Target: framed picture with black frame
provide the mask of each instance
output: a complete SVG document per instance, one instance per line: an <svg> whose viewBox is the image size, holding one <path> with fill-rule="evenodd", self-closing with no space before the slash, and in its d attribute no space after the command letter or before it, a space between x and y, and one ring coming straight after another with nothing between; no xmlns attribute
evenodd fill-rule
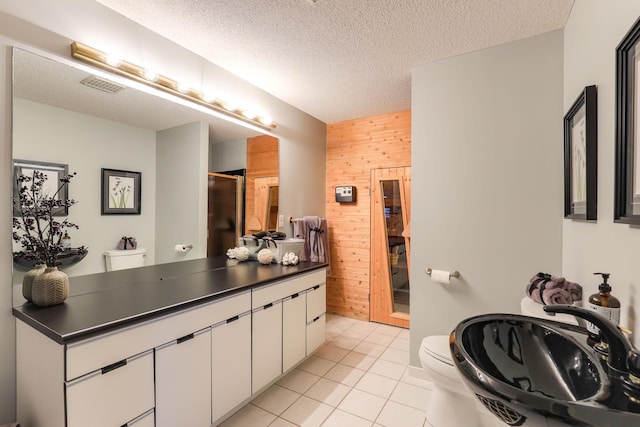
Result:
<svg viewBox="0 0 640 427"><path fill-rule="evenodd" d="M50 196L63 201L68 199L68 194L67 185L61 186L60 179L68 174L68 165L56 163L36 161L14 159L13 164L13 195L14 199L13 208L13 216L19 216L22 214L19 204L19 186L24 186L20 184L18 178L22 175L33 177L33 172L38 171L44 174L47 178L42 188L42 196ZM68 216L68 206L60 206L52 209L52 216Z"/></svg>
<svg viewBox="0 0 640 427"><path fill-rule="evenodd" d="M640 151L637 146L638 140L640 113L640 18L625 36L616 49L616 146L615 169L614 214L614 222L640 225Z"/></svg>
<svg viewBox="0 0 640 427"><path fill-rule="evenodd" d="M141 214L141 173L137 172L102 168L101 186L102 190L101 199L101 214L106 215L129 214Z"/></svg>
<svg viewBox="0 0 640 427"><path fill-rule="evenodd" d="M564 117L564 214L565 218L580 220L597 220L597 214L597 118L597 89L595 85L585 87Z"/></svg>

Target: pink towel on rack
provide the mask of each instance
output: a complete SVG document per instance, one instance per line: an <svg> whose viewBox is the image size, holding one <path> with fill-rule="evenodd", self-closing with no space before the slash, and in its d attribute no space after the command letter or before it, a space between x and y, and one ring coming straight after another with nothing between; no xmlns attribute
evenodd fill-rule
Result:
<svg viewBox="0 0 640 427"><path fill-rule="evenodd" d="M296 219L294 223L294 237L306 240L299 256L301 261L322 262L329 263L329 258L328 229L326 219L315 216L307 216ZM330 270L328 266L326 275L330 275Z"/></svg>

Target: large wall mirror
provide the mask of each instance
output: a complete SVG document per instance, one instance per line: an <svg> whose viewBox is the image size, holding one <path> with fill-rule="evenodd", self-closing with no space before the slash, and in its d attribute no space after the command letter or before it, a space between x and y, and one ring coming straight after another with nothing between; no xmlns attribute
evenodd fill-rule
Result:
<svg viewBox="0 0 640 427"><path fill-rule="evenodd" d="M68 187L68 196L78 202L68 210L69 219L80 226L71 233L71 247L85 245L89 251L82 261L63 269L70 276L105 272L104 251L116 249L122 236L135 237L138 245L147 249L146 265L206 257L211 248L206 241L213 223L208 218L212 212L208 202L211 173L225 176L244 175L241 200L244 204L242 215L244 226L227 222L223 228L235 228L242 234L248 231L246 224L256 216L256 193L249 193L257 178L269 178L278 183L278 142L276 138L174 102L167 95L161 96L134 88L120 78L97 74L83 66L74 66L16 48L14 52L13 75L13 157L20 160L68 165L68 171L77 173ZM101 209L102 188L101 183L102 168L140 173L140 214L102 214ZM25 271L14 264L14 284L20 283ZM262 150L267 140L270 148L273 161L266 161ZM178 243L194 246L188 253L175 250ZM252 147L258 147L259 159L250 159ZM234 243L232 238L219 245L223 250ZM261 221L261 228L266 229L269 221L266 217ZM267 170L252 170L253 164L259 165ZM269 198L265 197L265 216Z"/></svg>

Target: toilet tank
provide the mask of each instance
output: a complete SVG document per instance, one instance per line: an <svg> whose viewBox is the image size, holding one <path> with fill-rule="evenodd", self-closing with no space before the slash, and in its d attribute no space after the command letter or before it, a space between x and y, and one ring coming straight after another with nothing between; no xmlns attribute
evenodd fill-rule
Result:
<svg viewBox="0 0 640 427"><path fill-rule="evenodd" d="M559 313L553 316L543 310L544 305L540 304L525 296L522 298L521 303L520 314L532 317L546 319L575 325L580 323L576 317L572 315L563 313ZM574 303L574 305L582 305L580 300L580 304Z"/></svg>
<svg viewBox="0 0 640 427"><path fill-rule="evenodd" d="M112 250L104 252L106 267L106 271L112 271L140 267L144 266L146 250L146 248L139 248L131 250Z"/></svg>

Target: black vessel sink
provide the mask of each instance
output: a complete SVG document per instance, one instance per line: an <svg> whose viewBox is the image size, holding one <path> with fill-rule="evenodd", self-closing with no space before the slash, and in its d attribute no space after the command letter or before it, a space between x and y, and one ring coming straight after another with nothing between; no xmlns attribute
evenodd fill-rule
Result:
<svg viewBox="0 0 640 427"><path fill-rule="evenodd" d="M621 426L640 425L640 415L630 408L615 380L609 377L606 365L595 351L586 345L586 330L581 327L548 320L509 314L487 314L462 321L451 334L451 350L454 362L462 374L462 379L486 407L508 425L542 426L568 425L591 426Z"/></svg>

